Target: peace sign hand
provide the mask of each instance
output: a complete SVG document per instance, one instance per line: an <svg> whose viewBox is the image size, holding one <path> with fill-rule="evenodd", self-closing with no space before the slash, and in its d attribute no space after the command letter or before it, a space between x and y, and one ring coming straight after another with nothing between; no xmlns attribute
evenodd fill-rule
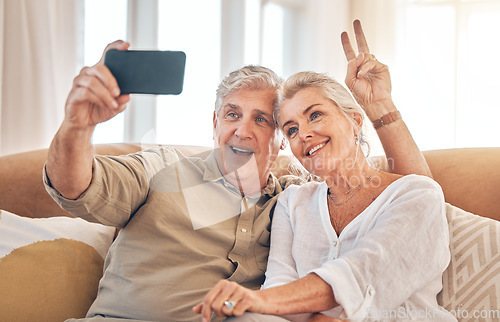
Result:
<svg viewBox="0 0 500 322"><path fill-rule="evenodd" d="M355 20L353 24L359 53L357 57L352 47L347 32L341 33L341 42L348 62L347 73L345 81L347 86L360 106L363 107L370 120L375 120L388 113L395 110L391 95L391 83L389 71L387 66L379 62L370 52L359 20Z"/></svg>

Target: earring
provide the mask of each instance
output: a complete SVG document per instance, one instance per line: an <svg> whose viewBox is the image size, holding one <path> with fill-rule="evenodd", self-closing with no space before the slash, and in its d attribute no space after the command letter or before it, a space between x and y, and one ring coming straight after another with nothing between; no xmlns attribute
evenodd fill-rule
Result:
<svg viewBox="0 0 500 322"><path fill-rule="evenodd" d="M359 138L356 134L355 136L355 144L358 145L359 145Z"/></svg>

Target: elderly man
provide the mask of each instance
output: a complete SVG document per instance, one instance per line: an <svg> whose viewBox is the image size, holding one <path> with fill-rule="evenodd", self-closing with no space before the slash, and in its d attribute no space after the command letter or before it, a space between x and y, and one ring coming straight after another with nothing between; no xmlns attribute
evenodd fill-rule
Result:
<svg viewBox="0 0 500 322"><path fill-rule="evenodd" d="M201 318L191 310L220 279L227 279L256 290L263 283L268 253L271 216L278 194L297 178L290 177L278 180L270 171L280 149L285 143L276 126L273 113L281 80L275 73L263 67L247 66L228 75L219 85L213 121L215 148L203 155L187 157L175 149L155 147L136 154L118 157L93 156L90 138L96 125L109 119L124 110L129 95L121 95L115 79L101 60L98 64L83 69L75 80L67 101L65 118L50 147L44 175L46 188L61 207L82 218L122 228L105 261L105 270L96 300L88 313L88 318L131 319L163 321L191 321ZM396 172L429 174L427 166L403 122L400 120L378 131L388 155L394 162ZM106 47L126 50L130 44L119 41ZM373 116L379 111L369 111Z"/></svg>

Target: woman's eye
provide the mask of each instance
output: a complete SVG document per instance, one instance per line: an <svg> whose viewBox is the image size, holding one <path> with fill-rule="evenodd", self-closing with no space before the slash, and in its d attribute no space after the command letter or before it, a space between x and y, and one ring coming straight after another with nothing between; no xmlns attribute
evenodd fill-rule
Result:
<svg viewBox="0 0 500 322"><path fill-rule="evenodd" d="M310 118L311 120L315 120L317 118L321 115L319 112L315 112L311 114Z"/></svg>
<svg viewBox="0 0 500 322"><path fill-rule="evenodd" d="M288 129L287 133L288 137L290 137L297 132L297 128L293 127L292 127Z"/></svg>
<svg viewBox="0 0 500 322"><path fill-rule="evenodd" d="M267 120L263 117L257 117L256 120L258 122L267 122Z"/></svg>

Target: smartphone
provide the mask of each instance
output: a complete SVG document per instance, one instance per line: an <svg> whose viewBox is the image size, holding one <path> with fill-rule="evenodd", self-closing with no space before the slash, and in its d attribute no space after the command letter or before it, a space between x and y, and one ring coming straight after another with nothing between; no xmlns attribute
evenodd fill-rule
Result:
<svg viewBox="0 0 500 322"><path fill-rule="evenodd" d="M131 50L123 51L112 49L106 52L104 64L108 67L115 78L122 94L147 94L164 95L168 94L177 95L181 93L183 89L186 56L184 52L180 51L153 51Z"/></svg>

